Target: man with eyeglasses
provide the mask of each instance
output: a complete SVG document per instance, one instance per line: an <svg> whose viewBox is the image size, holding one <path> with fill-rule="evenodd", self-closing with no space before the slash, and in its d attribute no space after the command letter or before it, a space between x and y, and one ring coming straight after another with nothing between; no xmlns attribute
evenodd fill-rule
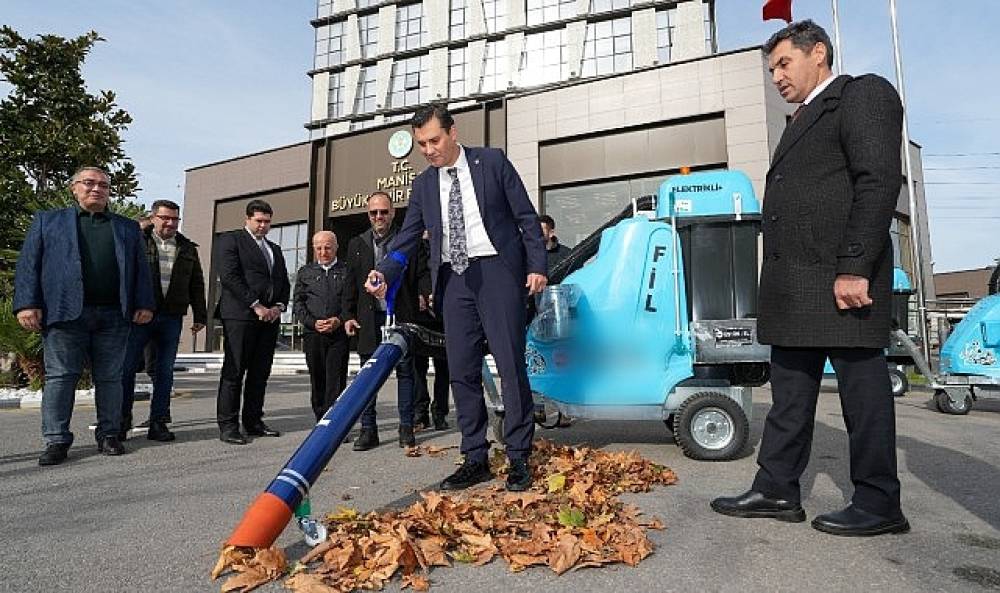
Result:
<svg viewBox="0 0 1000 593"><path fill-rule="evenodd" d="M273 210L266 201L254 199L245 207L246 219L244 227L221 235L216 241L213 258L219 270L221 294L214 316L222 320L224 340L224 360L220 375L217 403L217 421L220 431L220 440L231 445L244 445L248 443L245 435L256 437L280 437L280 432L269 427L263 421L263 408L266 386L271 370L280 324L280 317L289 301L290 283L284 259L279 246L266 238L271 226ZM240 429L241 419L245 434Z"/></svg>
<svg viewBox="0 0 1000 593"><path fill-rule="evenodd" d="M386 318L386 300L371 296L364 287L369 271L386 256L388 246L397 232L393 226L394 210L390 197L383 192L375 192L368 198L367 207L371 228L349 242L347 257L348 275L344 302L345 328L348 335L358 335L358 354L363 363L371 356L381 341L381 330ZM408 353L396 366L398 412L399 416L398 441L400 447L413 447L416 443L413 429L415 389L413 358ZM425 258L417 257L407 269L395 298L395 313L397 322L414 322L419 306L418 294L429 293L429 278ZM354 450L363 451L377 447L380 443L376 421L375 401L362 413L360 433L353 446ZM425 285L425 290L421 290L421 282Z"/></svg>
<svg viewBox="0 0 1000 593"><path fill-rule="evenodd" d="M122 371L131 324L144 325L152 319L155 304L138 223L108 211L110 177L102 168L82 167L71 178L70 187L78 206L36 213L17 260L13 308L20 325L30 331L43 332L45 379L42 401L42 427L46 448L37 461L42 466L64 463L74 439L70 426L77 384L88 359L93 380L98 421L95 434L99 452L112 456L126 453L121 441Z"/></svg>
<svg viewBox="0 0 1000 593"><path fill-rule="evenodd" d="M200 332L207 324L207 313L204 278L196 244L178 232L180 208L178 204L169 200L157 200L152 205L151 225L144 232L146 258L148 262L157 309L152 321L146 325L134 327L129 337L122 382L123 394L121 440L125 440L132 423L136 373L142 362L147 344L153 344L155 352L152 368L147 368L153 378L153 391L150 402L147 439L166 443L176 438L167 425L170 421L170 396L174 381L173 369L182 328L183 317L190 306L193 315L192 334Z"/></svg>

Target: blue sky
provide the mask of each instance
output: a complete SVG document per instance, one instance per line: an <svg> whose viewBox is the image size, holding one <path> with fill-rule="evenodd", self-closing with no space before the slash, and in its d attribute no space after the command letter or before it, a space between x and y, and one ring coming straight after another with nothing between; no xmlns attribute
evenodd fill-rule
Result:
<svg viewBox="0 0 1000 593"><path fill-rule="evenodd" d="M306 139L311 89L306 72L312 65L313 37L309 19L316 13L313 0L274 0L137 2L133 0L96 0L86 3L63 0L4 0L0 20L26 35L49 33L72 37L94 28L108 41L97 46L84 67L90 90L112 89L135 120L126 136L126 149L138 168L143 191L139 198L148 203L157 198L182 199L185 168ZM966 0L949 7L935 0L900 0L899 14L911 137L923 146L935 271L984 267L1000 256L1000 165L1000 116L994 107L1000 86L1000 58L991 41L1000 18L1000 3L995 0ZM887 0L840 0L845 70L852 74L876 72L895 82ZM760 0L717 0L719 46L722 51L759 44L782 25L781 21L760 22ZM794 18L812 18L832 32L831 0L793 0Z"/></svg>

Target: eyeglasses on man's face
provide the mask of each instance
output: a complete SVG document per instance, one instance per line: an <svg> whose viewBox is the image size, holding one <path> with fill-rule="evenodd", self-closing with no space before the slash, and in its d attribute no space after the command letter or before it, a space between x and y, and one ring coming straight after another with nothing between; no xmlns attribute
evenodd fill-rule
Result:
<svg viewBox="0 0 1000 593"><path fill-rule="evenodd" d="M164 222L178 222L182 219L176 216L162 215L156 214L155 217Z"/></svg>
<svg viewBox="0 0 1000 593"><path fill-rule="evenodd" d="M378 216L387 217L390 211L387 209L375 209L370 211L369 209L368 214L370 218L377 218Z"/></svg>
<svg viewBox="0 0 1000 593"><path fill-rule="evenodd" d="M102 181L89 179L82 179L75 182L80 184L89 189L96 187L103 190L107 190L110 188L110 184L106 181Z"/></svg>

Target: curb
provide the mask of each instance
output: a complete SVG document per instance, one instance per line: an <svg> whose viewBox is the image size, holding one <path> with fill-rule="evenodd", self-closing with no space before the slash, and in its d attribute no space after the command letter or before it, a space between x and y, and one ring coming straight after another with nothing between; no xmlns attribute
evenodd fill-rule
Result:
<svg viewBox="0 0 1000 593"><path fill-rule="evenodd" d="M42 391L17 390L12 395L0 395L0 410L15 409L40 409L42 401ZM75 390L74 407L84 405L95 405L94 388L84 390ZM152 390L152 384L136 384L135 401L148 401ZM171 398L187 393L175 391L171 394Z"/></svg>

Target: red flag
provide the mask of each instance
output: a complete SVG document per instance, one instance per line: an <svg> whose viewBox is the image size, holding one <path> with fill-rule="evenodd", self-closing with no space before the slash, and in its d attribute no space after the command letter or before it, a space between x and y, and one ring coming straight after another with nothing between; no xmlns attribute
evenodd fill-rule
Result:
<svg viewBox="0 0 1000 593"><path fill-rule="evenodd" d="M792 0L764 0L763 8L762 12L764 21L775 19L781 19L789 23L792 21L792 15L791 8Z"/></svg>

